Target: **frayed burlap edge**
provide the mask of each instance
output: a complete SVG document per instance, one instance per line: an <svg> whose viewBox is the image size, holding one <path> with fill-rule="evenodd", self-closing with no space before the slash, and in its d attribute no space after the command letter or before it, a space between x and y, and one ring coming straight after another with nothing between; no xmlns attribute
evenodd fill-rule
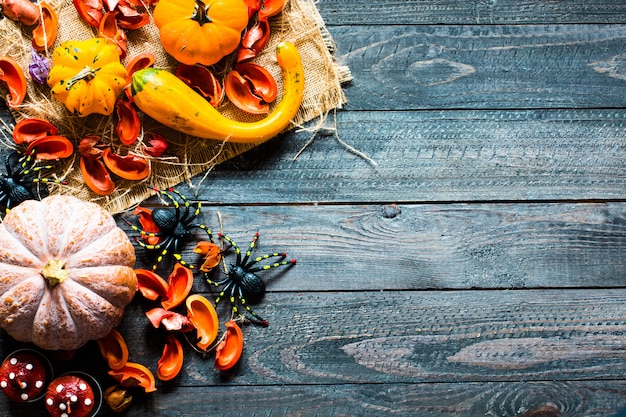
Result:
<svg viewBox="0 0 626 417"><path fill-rule="evenodd" d="M185 135L164 127L143 116L143 134L137 142L129 147L120 144L114 133L115 116L92 115L85 118L74 117L61 104L50 98L48 87L36 85L29 81L28 96L24 103L12 111L16 120L29 117L39 117L49 120L59 128L59 133L68 137L77 145L81 138L88 134L98 134L120 154L133 153L145 157L143 138L147 132L157 132L168 138L170 145L166 156L151 159L151 176L140 182L115 179L117 190L110 196L100 196L90 191L82 179L77 152L71 158L57 162L55 176L66 181L67 185L59 186L51 185L51 194L71 194L83 200L96 202L115 215L138 204L153 193L151 186L162 188L174 186L182 182L189 182L198 174L209 171L218 164L253 148L255 144L237 144L197 138ZM295 119L289 129L306 123L342 106L346 100L341 85L351 79L350 70L336 61L333 41L313 0L290 0L282 14L271 19L272 36L266 48L256 61L271 72L282 90L281 74L274 55L275 45L284 40L294 43L302 56L305 72L305 90L302 104ZM7 55L16 59L26 73L30 61L31 29L4 18L0 23L0 55ZM177 65L161 48L156 27L152 24L128 34L128 60L142 52L152 52L156 57L155 66L172 70ZM95 36L94 30L83 22L76 13L71 0L52 0L47 2L58 11L60 18L59 34L53 48L67 39L86 39ZM254 121L255 117L241 112L227 104L219 110L230 118L243 121ZM4 146L15 147L5 134ZM211 187L206 180L200 187Z"/></svg>

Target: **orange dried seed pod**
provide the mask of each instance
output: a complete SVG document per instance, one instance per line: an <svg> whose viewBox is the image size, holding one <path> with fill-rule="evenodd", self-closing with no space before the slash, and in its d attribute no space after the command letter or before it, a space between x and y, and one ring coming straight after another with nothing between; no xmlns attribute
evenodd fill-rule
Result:
<svg viewBox="0 0 626 417"><path fill-rule="evenodd" d="M116 329L112 329L108 335L102 338L97 340L98 345L101 353L111 370L116 370L122 369L128 361L129 353L127 345L123 337Z"/></svg>
<svg viewBox="0 0 626 417"><path fill-rule="evenodd" d="M189 319L194 326L199 340L196 344L197 347L205 351L211 346L217 337L219 329L219 322L216 310L210 301L201 295L197 294L193 294L186 298L187 315Z"/></svg>

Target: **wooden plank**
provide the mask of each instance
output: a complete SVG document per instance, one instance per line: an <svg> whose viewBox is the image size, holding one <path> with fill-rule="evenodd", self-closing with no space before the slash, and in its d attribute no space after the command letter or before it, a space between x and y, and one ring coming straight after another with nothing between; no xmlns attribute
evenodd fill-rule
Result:
<svg viewBox="0 0 626 417"><path fill-rule="evenodd" d="M287 252L288 259L296 258L298 262L294 267L260 273L271 291L338 291L427 289L522 288L623 287L626 282L626 261L623 255L626 248L626 203L591 203L587 204L479 204L421 205L401 204L396 206L374 205L346 206L204 206L198 221L216 232L220 230L219 213L224 231L245 249L256 230L261 234L254 253ZM184 258L191 263L200 263L201 259L190 251L198 241L208 238L200 232L185 245ZM137 248L138 264L149 266L154 262L146 250ZM165 277L172 267L165 264L158 271ZM120 220L119 225L127 230L130 236L138 236ZM226 261L235 262L232 252Z"/></svg>
<svg viewBox="0 0 626 417"><path fill-rule="evenodd" d="M479 24L483 25L500 24L584 23L626 23L626 4L620 0L604 0L591 2L582 0L567 1L529 0L504 0L494 1L482 0L469 2L457 2L446 0L412 0L396 1L374 0L366 2L355 0L320 0L316 3L327 25L363 25L432 24Z"/></svg>
<svg viewBox="0 0 626 417"><path fill-rule="evenodd" d="M413 202L509 200L601 200L626 198L626 179L622 173L626 162L626 110L562 110L530 111L505 111L338 112L337 132L343 142L363 152L376 162L377 166L354 154L334 137L319 135L308 145L311 134L302 132L271 141L244 155L219 166L202 181L192 180L200 199L231 204L355 202Z"/></svg>
<svg viewBox="0 0 626 417"><path fill-rule="evenodd" d="M626 26L621 25L419 26L337 26L329 29L337 45L339 60L349 66L354 79L346 91L349 110L473 109L600 108L625 107L626 98L623 94L626 56L623 47L626 42Z"/></svg>
<svg viewBox="0 0 626 417"><path fill-rule="evenodd" d="M482 417L488 415L496 415L500 417L540 417L564 415L595 417L613 416L625 406L626 384L621 381L604 381L484 383L405 384L282 386L219 386L208 389L203 387L176 387L165 393L157 393L147 396L135 396L132 406L124 416L198 416L210 415L215 417L238 416L351 416L376 417L387 415L413 417L417 415L433 417ZM46 412L41 404L19 407L13 406L6 412L8 405L0 398L0 417L21 417L44 416Z"/></svg>
<svg viewBox="0 0 626 417"><path fill-rule="evenodd" d="M183 372L170 384L158 383L159 391L166 393L175 386L260 386L372 384L456 383L542 381L557 381L563 383L574 381L621 380L626 370L626 288L619 289L486 291L379 291L283 293L268 293L261 305L254 305L255 310L269 321L269 327L245 326L243 330L246 343L241 361L231 372L222 375L214 369L212 353L205 358L187 348ZM154 370L163 348L167 332L151 328L143 313L158 304L136 300L129 307L119 328L129 347L131 361L138 361ZM96 343L90 343L78 352L73 362L62 364L63 369L74 367L99 375L104 374L105 364L99 357ZM16 346L2 335L2 350L5 355ZM218 313L225 321L230 307L220 303Z"/></svg>
<svg viewBox="0 0 626 417"><path fill-rule="evenodd" d="M626 160L626 110L445 111L391 112L366 112L346 111L337 113L337 132L342 141L369 156L377 165L373 166L365 159L354 154L333 136L317 135L309 145L311 134L307 132L289 133L217 167L205 177L201 175L191 180L194 190L181 186L185 193L213 203L239 204L302 203L354 203L508 201L621 200L626 199L626 179L622 173Z"/></svg>

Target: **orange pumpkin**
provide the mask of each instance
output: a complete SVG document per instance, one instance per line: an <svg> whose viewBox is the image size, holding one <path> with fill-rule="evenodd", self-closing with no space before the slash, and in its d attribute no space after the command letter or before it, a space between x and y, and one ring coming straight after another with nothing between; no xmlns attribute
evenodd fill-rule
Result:
<svg viewBox="0 0 626 417"><path fill-rule="evenodd" d="M28 200L9 211L0 227L0 326L13 338L22 342L31 342L43 349L56 350L74 350L89 341L105 337L120 321L126 306L136 293L137 281L133 268L135 261L134 248L127 236L116 224L111 214L96 204L82 201L72 196L54 195L40 201Z"/></svg>
<svg viewBox="0 0 626 417"><path fill-rule="evenodd" d="M159 0L153 12L154 21L159 30L161 43L166 51L181 63L189 65L200 64L209 66L218 62L225 56L233 52L239 46L242 31L246 28L248 21L248 14L247 7L243 0Z"/></svg>

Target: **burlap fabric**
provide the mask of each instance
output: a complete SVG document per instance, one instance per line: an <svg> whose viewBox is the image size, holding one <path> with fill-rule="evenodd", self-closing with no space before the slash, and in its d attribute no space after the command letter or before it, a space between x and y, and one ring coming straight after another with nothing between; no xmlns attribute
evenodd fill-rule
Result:
<svg viewBox="0 0 626 417"><path fill-rule="evenodd" d="M255 61L269 70L279 85L279 102L282 85L281 74L274 55L276 43L285 40L294 43L302 56L305 73L305 91L302 105L290 128L309 122L346 103L341 85L351 77L348 68L337 63L331 38L313 0L290 0L281 14L271 19L271 36L268 45ZM176 185L212 168L222 162L256 146L244 145L197 138L185 135L166 128L142 115L144 133L157 132L168 138L170 146L165 156L151 159L151 176L142 182L122 180L113 176L117 187L112 195L104 197L91 192L84 183L80 171L77 151L70 160L58 161L56 175L69 183L65 186L52 186L52 194L72 194L83 200L97 202L112 213L122 212L141 202L152 193L148 185L162 188ZM77 145L82 137L88 134L98 134L120 154L133 153L143 155L143 136L130 147L120 144L114 133L115 114L108 117L95 114L82 119L69 113L62 104L50 98L48 86L39 86L29 81L28 98L14 113L16 120L27 117L39 117L49 120L60 129L59 134L65 135ZM14 57L26 72L30 61L31 29L5 18L0 21L0 54ZM173 71L177 64L161 47L157 27L152 23L142 28L128 32L128 60L143 52L152 52L156 57L155 66ZM58 37L53 48L65 40L74 39L87 39L95 36L95 31L81 20L76 12L71 0L48 0L49 4L58 11L60 24ZM218 109L231 118L243 121L254 120L255 116L245 114L228 103ZM13 146L9 140L5 140L5 146ZM210 182L202 182L202 186L210 186Z"/></svg>

